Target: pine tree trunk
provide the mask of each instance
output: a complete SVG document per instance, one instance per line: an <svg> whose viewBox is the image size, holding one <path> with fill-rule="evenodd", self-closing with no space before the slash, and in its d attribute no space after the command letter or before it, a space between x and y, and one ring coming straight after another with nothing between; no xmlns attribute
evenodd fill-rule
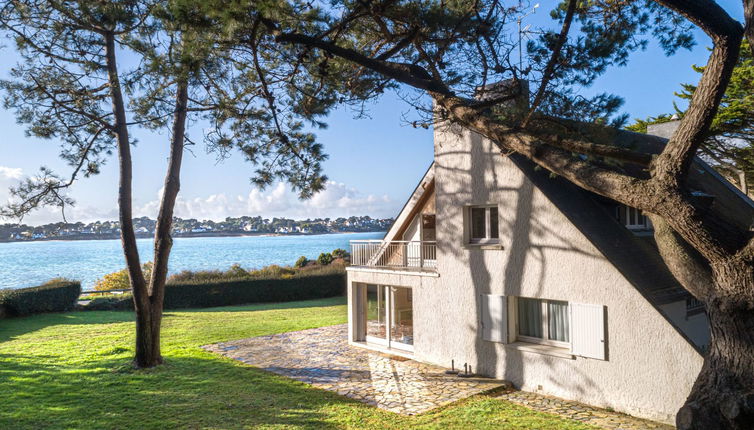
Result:
<svg viewBox="0 0 754 430"><path fill-rule="evenodd" d="M701 371L685 404L678 413L676 421L679 430L746 429L754 429L754 310L745 308L725 309L718 303L707 304L707 311L710 323L711 335L711 342Z"/></svg>
<svg viewBox="0 0 754 430"><path fill-rule="evenodd" d="M119 78L116 58L115 35L111 32L104 34L105 44L105 53L113 113L115 117L114 132L116 137L119 157L119 171L120 181L118 195L118 203L121 234L121 241L132 290L136 317L136 352L134 362L135 367L152 367L161 363L159 348L159 328L156 337L153 329L154 319L145 278L141 267L132 216L132 161L125 105Z"/></svg>
<svg viewBox="0 0 754 430"><path fill-rule="evenodd" d="M160 345L160 335L163 310L164 294L168 270L168 263L173 242L171 232L175 204L180 187L180 174L184 147L188 94L188 82L184 79L178 82L175 99L175 108L170 145L170 157L155 231L154 246L154 262L148 290L148 306L137 313L136 342L136 352L135 365L141 368L157 366L163 362Z"/></svg>
<svg viewBox="0 0 754 430"><path fill-rule="evenodd" d="M162 308L157 308L150 305L136 312L136 351L134 361L134 366L138 368L147 368L156 366L162 364L163 360L161 355L160 342L160 328L162 313Z"/></svg>

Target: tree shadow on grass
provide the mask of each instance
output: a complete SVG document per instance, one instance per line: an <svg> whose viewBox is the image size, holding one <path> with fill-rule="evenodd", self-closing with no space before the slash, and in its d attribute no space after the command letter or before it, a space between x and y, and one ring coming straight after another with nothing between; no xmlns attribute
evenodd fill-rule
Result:
<svg viewBox="0 0 754 430"><path fill-rule="evenodd" d="M281 310L297 308L328 307L333 306L346 305L346 296L338 296L329 298L312 300L300 301L249 304L218 307L202 308L170 309L170 311L193 312L199 313L208 312L249 312L275 310Z"/></svg>
<svg viewBox="0 0 754 430"><path fill-rule="evenodd" d="M91 311L87 312L73 312L41 314L0 320L0 343L8 341L28 333L43 329L49 326L70 325L101 324L128 322L134 322L134 316L132 312L120 311Z"/></svg>
<svg viewBox="0 0 754 430"><path fill-rule="evenodd" d="M0 343L12 340L20 336L43 329L48 326L67 325L102 324L129 322L134 322L135 318L133 311L76 311L74 312L40 314L23 317L0 319ZM166 309L164 315L166 317L178 317L176 313L209 313L232 312L251 312L337 306L345 304L345 297L334 297L332 298L304 301L254 304L196 309Z"/></svg>
<svg viewBox="0 0 754 430"><path fill-rule="evenodd" d="M129 368L127 354L117 350L114 357L103 356L69 366L64 363L56 363L53 356L10 354L0 354L0 405L0 428L119 428L123 429L170 428L233 428L280 425L313 428L336 428L335 424L326 422L327 412L322 410L336 403L356 403L334 394L309 387L303 384L212 356L206 353L193 351L190 356L168 356L165 365L155 369L138 371Z"/></svg>

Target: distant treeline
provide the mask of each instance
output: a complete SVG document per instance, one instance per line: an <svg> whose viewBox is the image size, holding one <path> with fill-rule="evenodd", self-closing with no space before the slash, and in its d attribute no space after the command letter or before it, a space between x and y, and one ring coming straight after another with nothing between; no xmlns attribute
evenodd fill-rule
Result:
<svg viewBox="0 0 754 430"><path fill-rule="evenodd" d="M173 231L174 236L273 234L319 234L345 232L367 232L387 230L393 224L394 218L376 219L366 216L360 216L298 220L283 218L268 218L244 216L237 218L228 217L224 221L220 221L174 218ZM117 238L120 233L120 225L118 221L99 221L88 224L59 222L38 226L30 226L23 224L0 224L0 241L16 241L62 239L104 239ZM156 221L147 217L134 218L135 232L140 236L148 236L154 233Z"/></svg>

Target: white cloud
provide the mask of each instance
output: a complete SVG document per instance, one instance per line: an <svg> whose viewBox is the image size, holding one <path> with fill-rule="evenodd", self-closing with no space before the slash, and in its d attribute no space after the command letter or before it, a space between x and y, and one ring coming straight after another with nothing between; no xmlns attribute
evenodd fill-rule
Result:
<svg viewBox="0 0 754 430"><path fill-rule="evenodd" d="M324 217L333 217L357 215L368 215L376 217L387 217L396 216L399 206L387 196L366 195L341 183L330 181L327 185L326 189L307 200L301 200L284 183L278 183L264 191L254 189L246 195L228 195L224 193L214 194L206 197L184 198L179 195L175 210L175 215L182 218L222 220L226 217L235 217L247 215L253 216L260 215L266 217L285 217L297 219ZM134 210L134 216L148 216L154 218L158 213L160 191L156 199Z"/></svg>
<svg viewBox="0 0 754 430"><path fill-rule="evenodd" d="M10 197L9 188L17 183L23 176L23 172L21 168L13 168L4 166L0 166L0 205L4 205L8 203ZM4 222L1 219L0 222Z"/></svg>
<svg viewBox="0 0 754 430"><path fill-rule="evenodd" d="M255 188L245 195L239 195L220 193L207 196L186 198L180 194L176 202L175 215L182 218L210 219L216 221L231 217L245 216L282 217L297 219L335 217L358 215L369 215L373 217L396 217L400 206L387 195L380 196L362 193L356 189L339 182L330 181L325 189L307 200L302 200L283 183L277 183L263 191ZM66 209L66 217L69 222L91 222L99 220L116 220L118 216L115 198L102 199L102 205L73 206ZM42 207L24 218L24 224L37 225L62 221L60 209L53 207ZM7 188L23 177L22 169L13 169L0 166L0 202L6 202L8 198ZM154 199L142 205L134 205L134 217L147 216L155 219L159 210L159 203L163 190L160 189ZM13 220L2 220L1 222L16 222Z"/></svg>
<svg viewBox="0 0 754 430"><path fill-rule="evenodd" d="M68 222L80 222L87 223L96 221L113 220L118 220L118 215L117 208L114 207L109 209L90 206L83 206L74 205L65 208L65 217ZM33 225L40 225L44 224L62 222L63 218L60 208L56 207L40 207L22 219L24 224ZM5 220L5 222L17 222L17 220Z"/></svg>
<svg viewBox="0 0 754 430"><path fill-rule="evenodd" d="M13 168L4 166L0 166L0 179L5 179L18 180L22 178L23 174L23 170L20 168Z"/></svg>
<svg viewBox="0 0 754 430"><path fill-rule="evenodd" d="M107 209L88 205L86 206L74 206L66 208L66 218L72 222L89 222L99 220L117 219L118 216L116 208ZM0 166L0 205L8 204L11 200L9 188L18 184L21 179L25 176L22 168ZM41 207L24 217L23 223L31 225L35 225L58 222L62 221L62 216L60 208L54 207ZM0 219L0 223L16 223L17 219Z"/></svg>

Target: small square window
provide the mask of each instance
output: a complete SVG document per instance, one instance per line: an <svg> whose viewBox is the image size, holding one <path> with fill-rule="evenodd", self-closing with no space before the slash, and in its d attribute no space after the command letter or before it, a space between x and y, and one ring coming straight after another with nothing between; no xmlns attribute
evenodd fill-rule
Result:
<svg viewBox="0 0 754 430"><path fill-rule="evenodd" d="M499 243L499 231L498 208L494 206L477 206L469 208L469 242L474 244Z"/></svg>
<svg viewBox="0 0 754 430"><path fill-rule="evenodd" d="M570 340L569 305L567 301L562 301L517 297L517 336L521 341L563 347L567 347Z"/></svg>
<svg viewBox="0 0 754 430"><path fill-rule="evenodd" d="M487 237L486 232L486 208L471 208L471 238L474 240L484 239Z"/></svg>

